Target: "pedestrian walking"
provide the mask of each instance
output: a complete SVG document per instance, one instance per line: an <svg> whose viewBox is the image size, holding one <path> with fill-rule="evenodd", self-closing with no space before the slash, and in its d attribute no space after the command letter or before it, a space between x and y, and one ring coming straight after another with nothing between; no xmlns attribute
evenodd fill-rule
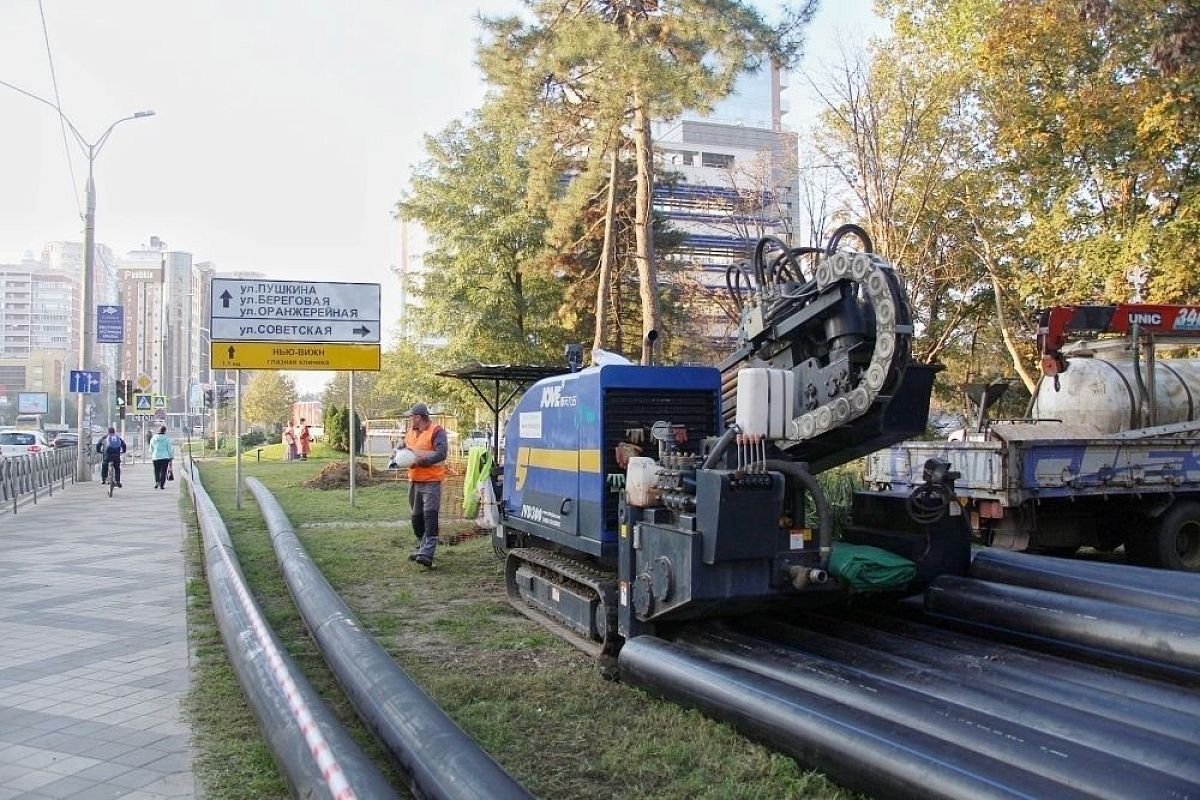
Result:
<svg viewBox="0 0 1200 800"><path fill-rule="evenodd" d="M311 443L311 429L306 423L305 418L300 418L299 448L300 458L303 460L307 460L310 451Z"/></svg>
<svg viewBox="0 0 1200 800"><path fill-rule="evenodd" d="M448 451L448 438L443 428L432 423L427 406L418 403L411 409L408 429L405 436L405 447L413 452L415 458L408 470L411 517L414 535L418 542L416 551L408 558L426 568L432 567L438 542L440 506L442 483L446 475L445 461Z"/></svg>
<svg viewBox="0 0 1200 800"><path fill-rule="evenodd" d="M167 436L165 426L160 426L158 433L153 435L149 443L150 456L153 462L156 489L164 489L170 472L173 453L173 444Z"/></svg>
<svg viewBox="0 0 1200 800"><path fill-rule="evenodd" d="M296 434L293 423L289 422L283 431L283 442L285 446L285 458L287 461L296 460L298 455L297 448Z"/></svg>

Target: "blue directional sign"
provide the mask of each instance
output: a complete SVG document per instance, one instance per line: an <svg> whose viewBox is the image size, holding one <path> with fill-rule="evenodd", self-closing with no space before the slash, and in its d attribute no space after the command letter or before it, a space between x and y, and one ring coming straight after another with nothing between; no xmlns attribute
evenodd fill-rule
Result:
<svg viewBox="0 0 1200 800"><path fill-rule="evenodd" d="M117 305L98 305L96 319L97 343L123 343L123 306Z"/></svg>
<svg viewBox="0 0 1200 800"><path fill-rule="evenodd" d="M70 392L74 393L91 394L98 394L101 390L100 371L90 371L70 370Z"/></svg>

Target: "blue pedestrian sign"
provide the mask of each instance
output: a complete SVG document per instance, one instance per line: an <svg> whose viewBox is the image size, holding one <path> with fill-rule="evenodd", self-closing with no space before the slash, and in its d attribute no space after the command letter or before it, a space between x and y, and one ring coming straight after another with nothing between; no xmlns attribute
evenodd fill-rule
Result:
<svg viewBox="0 0 1200 800"><path fill-rule="evenodd" d="M98 394L101 390L100 371L92 371L70 370L70 392L74 393L89 394Z"/></svg>
<svg viewBox="0 0 1200 800"><path fill-rule="evenodd" d="M96 326L97 343L123 343L123 306L117 305L97 305Z"/></svg>

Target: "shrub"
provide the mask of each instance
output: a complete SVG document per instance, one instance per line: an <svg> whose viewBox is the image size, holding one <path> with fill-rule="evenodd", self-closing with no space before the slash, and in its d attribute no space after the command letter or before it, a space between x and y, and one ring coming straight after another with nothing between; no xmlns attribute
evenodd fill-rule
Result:
<svg viewBox="0 0 1200 800"><path fill-rule="evenodd" d="M244 448L254 447L266 443L266 435L261 431L257 430L253 430L243 434L240 438L241 443Z"/></svg>

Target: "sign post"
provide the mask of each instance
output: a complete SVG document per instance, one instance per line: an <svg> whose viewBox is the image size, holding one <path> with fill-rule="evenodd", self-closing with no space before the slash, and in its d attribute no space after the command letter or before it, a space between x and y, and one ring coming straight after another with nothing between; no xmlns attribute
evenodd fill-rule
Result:
<svg viewBox="0 0 1200 800"><path fill-rule="evenodd" d="M375 283L356 283L214 278L210 286L210 365L212 369L232 369L238 374L235 390L235 496L237 508L241 508L241 370L293 370L348 371L350 375L350 460L350 505L355 503L356 433L354 419L354 371L379 371L381 367L380 337L381 287Z"/></svg>
<svg viewBox="0 0 1200 800"><path fill-rule="evenodd" d="M242 381L241 370L236 370L235 375L235 465L235 498L236 508L240 510L242 506L242 475L241 424L242 420L241 411L241 387Z"/></svg>

